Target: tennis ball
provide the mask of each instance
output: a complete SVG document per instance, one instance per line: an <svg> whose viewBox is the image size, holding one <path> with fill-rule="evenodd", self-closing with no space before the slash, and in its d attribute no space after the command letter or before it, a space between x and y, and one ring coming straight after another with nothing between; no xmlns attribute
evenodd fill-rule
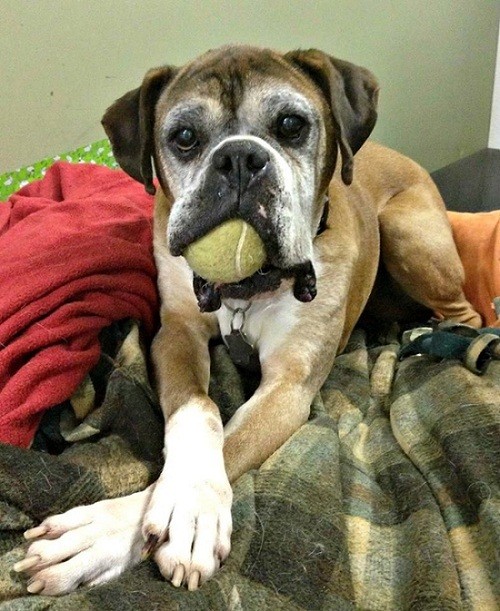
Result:
<svg viewBox="0 0 500 611"><path fill-rule="evenodd" d="M186 248L183 254L192 269L200 276L210 282L223 284L237 282L250 276L263 266L266 259L266 254L263 242L253 227L249 224L239 219L231 219L218 226Z"/></svg>

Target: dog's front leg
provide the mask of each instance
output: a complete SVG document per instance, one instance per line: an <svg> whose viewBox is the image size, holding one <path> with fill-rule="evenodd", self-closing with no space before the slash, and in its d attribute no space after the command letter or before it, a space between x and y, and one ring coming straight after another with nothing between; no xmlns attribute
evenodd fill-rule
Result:
<svg viewBox="0 0 500 611"><path fill-rule="evenodd" d="M290 330L285 340L261 353L262 380L259 387L251 398L240 407L225 427L224 457L229 480L233 482L244 473L253 468L257 468L274 452L285 443L294 432L307 421L312 401L330 371L339 346L344 342L345 328L345 296L336 296L329 305L324 290L314 303L297 307L302 309L302 316ZM268 346L274 342L272 325L265 342Z"/></svg>
<svg viewBox="0 0 500 611"><path fill-rule="evenodd" d="M163 326L154 341L153 352L158 389L166 419L165 448L165 464L159 479L145 491L72 509L63 514L49 517L40 525L26 532L26 538L31 541L26 557L15 565L15 570L29 574L28 592L47 595L64 594L77 588L79 584L97 585L117 576L140 561L142 547L154 552L156 561L163 575L175 585L185 583L192 589L213 574L230 549L232 494L223 461L223 430L218 409L208 398L209 364L208 340L217 330L215 318L199 313L189 282L182 283L182 277L173 265L168 268L168 276L176 289L168 310L162 313Z"/></svg>
<svg viewBox="0 0 500 611"><path fill-rule="evenodd" d="M300 380L287 382L270 380L263 383L250 400L241 407L225 428L225 436L224 455L227 473L231 482L253 468L257 468L293 434L308 419L312 397L310 392L304 390Z"/></svg>
<svg viewBox="0 0 500 611"><path fill-rule="evenodd" d="M191 589L195 589L215 572L230 551L232 492L224 466L223 453L223 429L218 408L207 396L209 377L209 361L208 342L211 331L198 314L196 318L170 315L154 342L153 355L161 402L166 418L165 443L165 463L143 520L143 533L146 550L155 549L155 559L163 576L177 586L184 582Z"/></svg>

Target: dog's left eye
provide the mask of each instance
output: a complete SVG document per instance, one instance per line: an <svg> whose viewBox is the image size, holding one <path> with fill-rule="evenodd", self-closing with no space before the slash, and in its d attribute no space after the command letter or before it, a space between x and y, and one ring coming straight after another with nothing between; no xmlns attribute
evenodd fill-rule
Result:
<svg viewBox="0 0 500 611"><path fill-rule="evenodd" d="M277 134L280 139L292 141L299 139L306 124L305 120L301 117L297 115L282 115L277 122Z"/></svg>
<svg viewBox="0 0 500 611"><path fill-rule="evenodd" d="M182 128L175 133L172 139L178 149L182 152L188 152L195 148L199 143L199 141L195 131L190 128Z"/></svg>

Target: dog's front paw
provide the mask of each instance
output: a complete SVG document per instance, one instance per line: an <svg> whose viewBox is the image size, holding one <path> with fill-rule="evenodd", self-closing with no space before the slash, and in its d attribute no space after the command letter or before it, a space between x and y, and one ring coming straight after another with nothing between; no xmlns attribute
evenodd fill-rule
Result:
<svg viewBox="0 0 500 611"><path fill-rule="evenodd" d="M155 549L154 558L163 576L172 582L173 586L187 585L189 590L194 590L213 575L229 554L232 525L231 513L232 491L223 466L215 470L207 469L207 465L200 464L196 472L179 468L170 468L167 464L159 481L158 481L143 523L143 532L146 552Z"/></svg>
<svg viewBox="0 0 500 611"><path fill-rule="evenodd" d="M74 590L80 585L96 585L109 581L140 561L141 555L141 521L151 493L151 488L133 495L98 502L92 505L76 507L62 514L49 517L38 526L25 532L25 538L31 543L24 559L14 565L14 571L24 573L30 577L27 586L27 591L34 594L53 595L65 594Z"/></svg>

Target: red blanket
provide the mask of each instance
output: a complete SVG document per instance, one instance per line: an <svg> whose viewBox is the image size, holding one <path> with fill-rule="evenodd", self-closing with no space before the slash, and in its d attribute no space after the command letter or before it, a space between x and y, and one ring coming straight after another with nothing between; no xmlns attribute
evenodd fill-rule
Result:
<svg viewBox="0 0 500 611"><path fill-rule="evenodd" d="M94 165L58 163L49 169L44 179L26 186L0 207L0 441L26 447L30 444L43 411L69 398L98 359L100 352L98 336L101 329L120 319L132 317L140 320L147 331L153 333L158 305L152 247L152 197L145 193L143 187L122 172Z"/></svg>

